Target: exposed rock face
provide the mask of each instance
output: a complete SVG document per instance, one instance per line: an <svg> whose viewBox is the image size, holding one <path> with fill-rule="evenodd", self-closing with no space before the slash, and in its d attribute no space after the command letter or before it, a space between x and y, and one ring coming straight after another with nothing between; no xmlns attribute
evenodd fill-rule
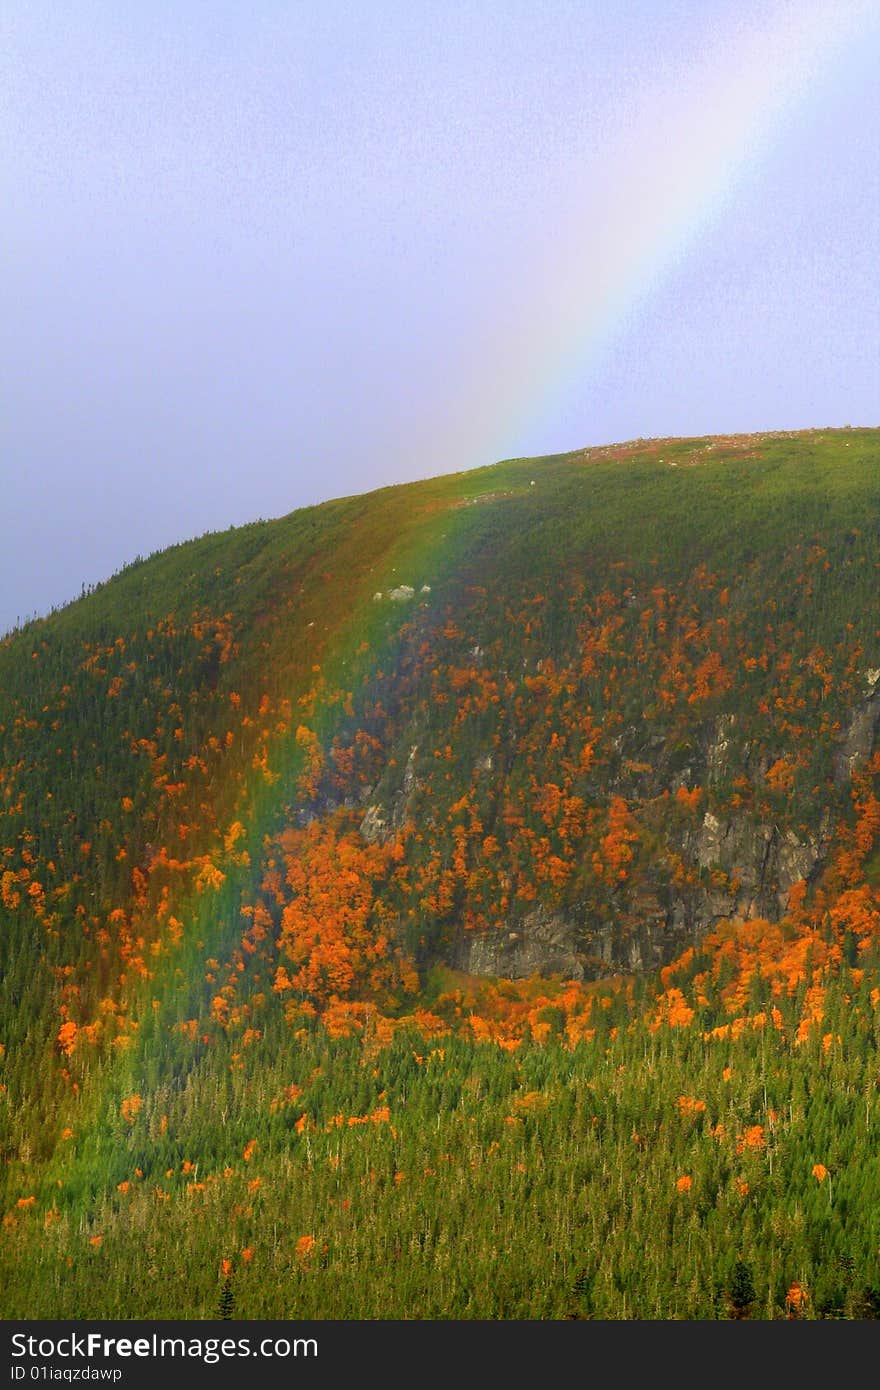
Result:
<svg viewBox="0 0 880 1390"><path fill-rule="evenodd" d="M775 820L749 810L721 811L713 790L735 771L762 785L774 757L765 749L752 748L740 735L735 714L717 716L690 744L684 759L655 735L635 728L624 731L613 740L619 759L616 770L597 790L597 800L625 794L636 809L657 802L671 806L677 788L705 787L709 804L688 822L670 812L658 828L669 854L677 856L685 871L679 884L661 874L636 877L612 890L599 913L588 901L569 903L564 910L553 910L540 902L519 911L513 904L505 920L489 929L463 929L446 936L445 956L451 964L470 973L511 978L554 975L581 980L627 971L657 968L721 920L777 919L785 912L791 887L818 875L829 850L835 817L827 807L808 830L802 807L781 804ZM373 790L360 827L365 840L386 843L408 823L419 823L432 814L417 774L419 743L412 742L405 763L398 753L398 768ZM850 777L869 758L880 731L880 672L837 737L833 757L834 780L843 799ZM503 775L503 753L487 751L476 756L473 766L474 784ZM670 801L661 802L664 786L672 795Z"/></svg>
<svg viewBox="0 0 880 1390"><path fill-rule="evenodd" d="M817 878L828 856L839 815L849 809L849 781L869 759L880 735L880 670L867 671L863 691L828 747L825 785L828 804L820 808L801 785L786 793L773 778L785 760L756 724L728 711L665 732L656 720L619 724L604 744L602 763L594 772L586 806L597 815L600 829L582 840L584 894L576 892L559 908L539 889L533 902L517 899L515 887L505 916L490 927L466 927L458 906L447 912L433 941L448 963L474 974L514 978L539 975L578 979L598 978L615 972L655 969L695 942L721 920L778 919L785 913L793 886ZM441 837L448 832L427 787L440 754L424 717L404 727L380 778L363 793L360 833L370 843L390 843L406 826L417 827L449 865L453 847ZM493 741L472 747L469 770L455 764L457 783L480 799L481 835L496 835L495 818L503 816L510 783L523 780L523 754L513 727L499 722ZM591 862L605 832L611 800L623 800L639 830L636 858L617 882L591 878ZM475 669L486 669L484 647L470 643L466 657ZM542 795L541 782L532 775L533 796Z"/></svg>
<svg viewBox="0 0 880 1390"><path fill-rule="evenodd" d="M389 825L380 806L373 804L368 807L360 826L360 833L364 839L370 843L384 843L389 835Z"/></svg>
<svg viewBox="0 0 880 1390"><path fill-rule="evenodd" d="M597 925L582 907L564 915L549 913L541 906L516 921L515 927L487 932L464 932L455 945L450 964L469 973L515 979L533 976L558 976L570 980L599 979L616 973L655 969L699 935L688 925L682 912L658 915L656 901L643 903L644 914L639 917L627 914L626 931L616 922Z"/></svg>
<svg viewBox="0 0 880 1390"><path fill-rule="evenodd" d="M848 780L853 774L869 757L880 730L880 671L870 670L865 677L870 692L856 709L850 724L841 738L834 759L834 771L835 781L840 784Z"/></svg>
<svg viewBox="0 0 880 1390"><path fill-rule="evenodd" d="M469 972L513 978L554 974L573 979L596 978L614 971L656 968L720 920L777 919L785 912L790 890L798 882L812 879L820 872L831 842L833 816L826 808L814 833L797 833L792 827L743 815L721 817L706 809L697 828L672 839L684 862L700 870L699 881L672 892L620 894L610 922L598 924L583 905L554 915L541 907L510 920L502 930L463 933L453 950L453 964ZM880 731L880 673L869 672L868 694L855 708L834 752L834 774L837 785L845 783L871 755ZM721 715L705 742L703 754L675 780L685 785L699 773L710 786L726 773L728 758L739 768L750 767L750 750L735 748L735 715ZM768 768L766 754L749 770L762 776Z"/></svg>
<svg viewBox="0 0 880 1390"><path fill-rule="evenodd" d="M409 819L413 800L418 787L414 764L419 745L413 744L410 750L400 786L391 796L387 806L381 802L375 802L369 805L359 828L363 838L371 843L384 843L393 838Z"/></svg>
<svg viewBox="0 0 880 1390"><path fill-rule="evenodd" d="M721 870L732 887L701 891L694 904L696 921L708 916L709 921L722 917L746 919L757 916L776 917L785 907L790 889L801 880L808 879L814 874L826 852L829 819L825 816L821 833L800 839L790 827L782 830L775 824L731 818L722 821L707 810L699 831L684 842L697 864L703 870Z"/></svg>
<svg viewBox="0 0 880 1390"><path fill-rule="evenodd" d="M500 976L506 978L526 978L535 974L548 975L559 974L568 979L584 979L588 973L581 953L575 948L573 922L562 917L551 915L539 907L521 920L516 930L464 933L455 948L452 963L458 968L477 975Z"/></svg>
<svg viewBox="0 0 880 1390"><path fill-rule="evenodd" d="M639 890L621 895L611 908L611 921L598 922L586 904L575 905L562 913L551 913L540 906L522 916L512 915L502 929L461 932L452 952L451 964L470 973L515 978L556 975L575 980L598 978L617 972L655 969L702 935L721 919L745 920L760 916L774 921L784 912L792 885L817 873L829 841L819 834L801 842L791 829L781 833L776 826L729 819L722 822L707 812L698 831L681 845L683 853L704 870L697 885L684 887L676 893Z"/></svg>

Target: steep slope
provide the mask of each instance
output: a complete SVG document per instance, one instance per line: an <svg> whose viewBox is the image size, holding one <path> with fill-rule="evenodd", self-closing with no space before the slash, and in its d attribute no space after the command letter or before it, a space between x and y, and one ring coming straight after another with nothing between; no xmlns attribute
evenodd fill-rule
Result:
<svg viewBox="0 0 880 1390"><path fill-rule="evenodd" d="M515 976L556 973L577 979L663 963L721 919L780 918L796 885L817 880L875 746L880 709L878 628L876 431L652 442L505 465L320 507L189 544L136 565L81 602L8 638L1 649L3 902L24 935L9 967L25 991L45 987L31 949L35 932L65 1020L112 1032L114 1012L98 997L142 976L187 932L185 902L234 882L246 894L264 833L287 829L286 854L330 866L340 837L352 836L378 906L364 911L362 929L421 968L440 958L474 973ZM308 893L299 885L303 922L281 934L297 965L308 956Z"/></svg>
<svg viewBox="0 0 880 1390"><path fill-rule="evenodd" d="M781 1047L827 1035L832 1010L861 989L872 1012L878 912L880 666L878 429L644 442L504 464L332 503L192 542L135 564L79 601L0 642L0 865L4 1095L2 1139L11 1230L36 1188L48 1214L61 1181L71 1208L173 1162L167 1126L182 1085L204 1113L241 1070L291 1123L307 1127L303 1080L281 1086L286 1050L355 1038L371 1058L408 1031L495 1040L507 1048L552 1038L573 1049L642 1016L645 1028L694 1029L730 1042L771 1014ZM350 1124L383 1111L384 1101L356 1084ZM248 1098L233 1096L230 1144L246 1147ZM223 1165L224 1142L199 1127L203 1166ZM658 980L626 984L621 975L661 968Z"/></svg>

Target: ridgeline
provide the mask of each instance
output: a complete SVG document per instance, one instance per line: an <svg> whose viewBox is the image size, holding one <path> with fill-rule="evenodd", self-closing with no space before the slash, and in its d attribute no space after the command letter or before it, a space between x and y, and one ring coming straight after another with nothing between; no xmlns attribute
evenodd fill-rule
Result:
<svg viewBox="0 0 880 1390"><path fill-rule="evenodd" d="M0 640L1 1279L7 1317L209 1317L279 1318L872 1318L880 1315L877 1049L880 996L880 604L880 429L852 429L631 443L521 460L327 503L175 547L133 565L69 606Z"/></svg>

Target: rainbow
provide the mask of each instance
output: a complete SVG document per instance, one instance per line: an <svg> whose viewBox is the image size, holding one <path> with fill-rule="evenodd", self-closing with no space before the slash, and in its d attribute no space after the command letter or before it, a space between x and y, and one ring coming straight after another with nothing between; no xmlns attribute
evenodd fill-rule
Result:
<svg viewBox="0 0 880 1390"><path fill-rule="evenodd" d="M508 321L502 341L490 326L473 348L472 389L465 393L449 434L474 463L510 455L527 432L546 438L560 398L590 374L628 319L717 220L810 98L818 81L831 78L855 43L865 43L879 24L880 8L870 0L798 1L759 8L732 6L680 83L647 79L638 95L636 113L602 150L600 164L588 164L543 247L537 250L512 322Z"/></svg>

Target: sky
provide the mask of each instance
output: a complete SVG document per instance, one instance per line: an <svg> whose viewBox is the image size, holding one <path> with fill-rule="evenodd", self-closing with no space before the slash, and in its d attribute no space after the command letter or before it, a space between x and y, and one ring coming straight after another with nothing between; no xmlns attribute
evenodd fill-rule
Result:
<svg viewBox="0 0 880 1390"><path fill-rule="evenodd" d="M0 631L66 602L135 558L186 538L335 497L493 462L639 438L880 423L880 4L854 0L290 0L6 1L0 19L0 173L3 201L0 338Z"/></svg>

